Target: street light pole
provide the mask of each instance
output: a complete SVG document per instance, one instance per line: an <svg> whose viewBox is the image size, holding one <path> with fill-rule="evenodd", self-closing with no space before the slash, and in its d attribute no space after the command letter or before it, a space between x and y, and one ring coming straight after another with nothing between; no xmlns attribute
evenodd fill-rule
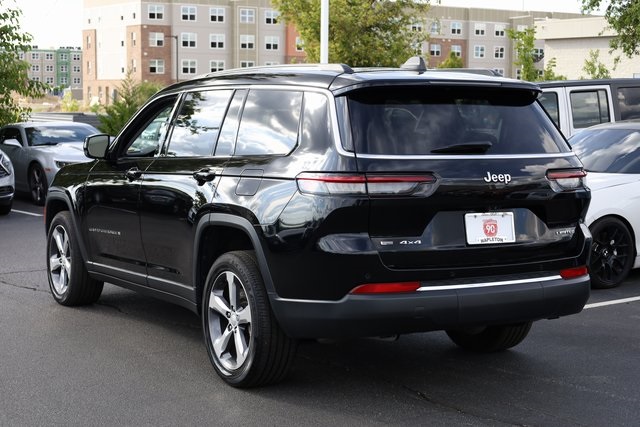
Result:
<svg viewBox="0 0 640 427"><path fill-rule="evenodd" d="M179 45L178 36L176 35L168 35L170 36L165 36L165 38L172 38L174 39L176 43L175 52L175 62L176 80L176 84L179 80L179 66L178 61L179 63L178 50Z"/></svg>

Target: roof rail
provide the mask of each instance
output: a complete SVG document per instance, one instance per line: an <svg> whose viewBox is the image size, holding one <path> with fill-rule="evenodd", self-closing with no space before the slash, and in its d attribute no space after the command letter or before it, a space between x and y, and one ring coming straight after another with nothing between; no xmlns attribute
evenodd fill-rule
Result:
<svg viewBox="0 0 640 427"><path fill-rule="evenodd" d="M427 66L426 62L423 57L419 56L415 56L410 58L403 64L399 67L402 69L420 72L427 72Z"/></svg>
<svg viewBox="0 0 640 427"><path fill-rule="evenodd" d="M310 69L314 69L318 71L331 71L340 73L353 74L354 70L348 65L341 63L322 64L316 63L301 63L297 64L284 64L270 65L250 67L230 69L212 73L209 73L205 76L232 74L249 73L254 70L258 71L263 70L274 70L281 69L283 70L299 68Z"/></svg>

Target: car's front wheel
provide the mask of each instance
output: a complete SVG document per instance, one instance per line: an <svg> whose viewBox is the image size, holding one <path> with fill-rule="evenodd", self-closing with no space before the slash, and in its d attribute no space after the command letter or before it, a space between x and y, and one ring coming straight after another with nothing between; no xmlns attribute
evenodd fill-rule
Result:
<svg viewBox="0 0 640 427"><path fill-rule="evenodd" d="M616 287L625 280L634 264L635 256L634 240L628 227L619 218L605 217L592 224L590 228L593 238L590 263L591 287L603 289Z"/></svg>
<svg viewBox="0 0 640 427"><path fill-rule="evenodd" d="M47 265L48 279L52 295L57 302L66 306L84 305L93 303L100 297L103 287L103 282L91 278L87 272L79 248L78 242L73 230L69 212L63 211L55 216L50 225L47 238Z"/></svg>
<svg viewBox="0 0 640 427"><path fill-rule="evenodd" d="M45 201L47 193L48 187L48 183L46 175L42 167L38 164L34 164L34 165L30 167L28 177L29 187L31 195L32 201L37 205L43 205Z"/></svg>
<svg viewBox="0 0 640 427"><path fill-rule="evenodd" d="M463 349L478 352L493 352L505 350L514 347L523 341L528 334L533 322L525 322L523 323L504 325L494 325L470 329L452 330L446 330L447 334L453 342Z"/></svg>
<svg viewBox="0 0 640 427"><path fill-rule="evenodd" d="M271 311L267 294L253 253L246 251L233 251L225 254L218 258L211 268L207 278L203 296L202 318L205 343L211 361L219 376L230 385L237 387L253 387L278 382L286 376L292 363L296 348L296 342L284 334Z"/></svg>

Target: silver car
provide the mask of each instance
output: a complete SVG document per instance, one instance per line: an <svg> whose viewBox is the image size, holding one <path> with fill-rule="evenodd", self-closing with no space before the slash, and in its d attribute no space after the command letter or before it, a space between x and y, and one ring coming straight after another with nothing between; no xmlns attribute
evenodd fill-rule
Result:
<svg viewBox="0 0 640 427"><path fill-rule="evenodd" d="M14 193L15 184L14 181L14 172L11 160L9 158L1 149L0 152L0 215L6 215L11 211Z"/></svg>
<svg viewBox="0 0 640 427"><path fill-rule="evenodd" d="M58 170L68 164L90 161L83 153L83 142L85 137L93 134L100 133L96 128L88 124L72 122L24 122L3 126L0 130L0 147L11 160L15 171L15 183L16 191L23 192L29 192L34 203L40 205L44 203L48 188Z"/></svg>

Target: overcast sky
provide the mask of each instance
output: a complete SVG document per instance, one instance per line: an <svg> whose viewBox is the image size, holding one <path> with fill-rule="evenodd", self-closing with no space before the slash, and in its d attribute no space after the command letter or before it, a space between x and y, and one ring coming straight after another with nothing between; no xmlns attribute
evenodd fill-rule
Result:
<svg viewBox="0 0 640 427"><path fill-rule="evenodd" d="M24 12L21 21L23 31L31 34L34 38L33 44L41 48L47 48L65 46L81 46L83 24L82 19L82 0L4 0L3 2L6 6L13 7L17 6ZM441 4L462 7L494 8L498 9L554 11L580 13L581 0L441 0ZM437 4L437 0L431 0L431 4Z"/></svg>

